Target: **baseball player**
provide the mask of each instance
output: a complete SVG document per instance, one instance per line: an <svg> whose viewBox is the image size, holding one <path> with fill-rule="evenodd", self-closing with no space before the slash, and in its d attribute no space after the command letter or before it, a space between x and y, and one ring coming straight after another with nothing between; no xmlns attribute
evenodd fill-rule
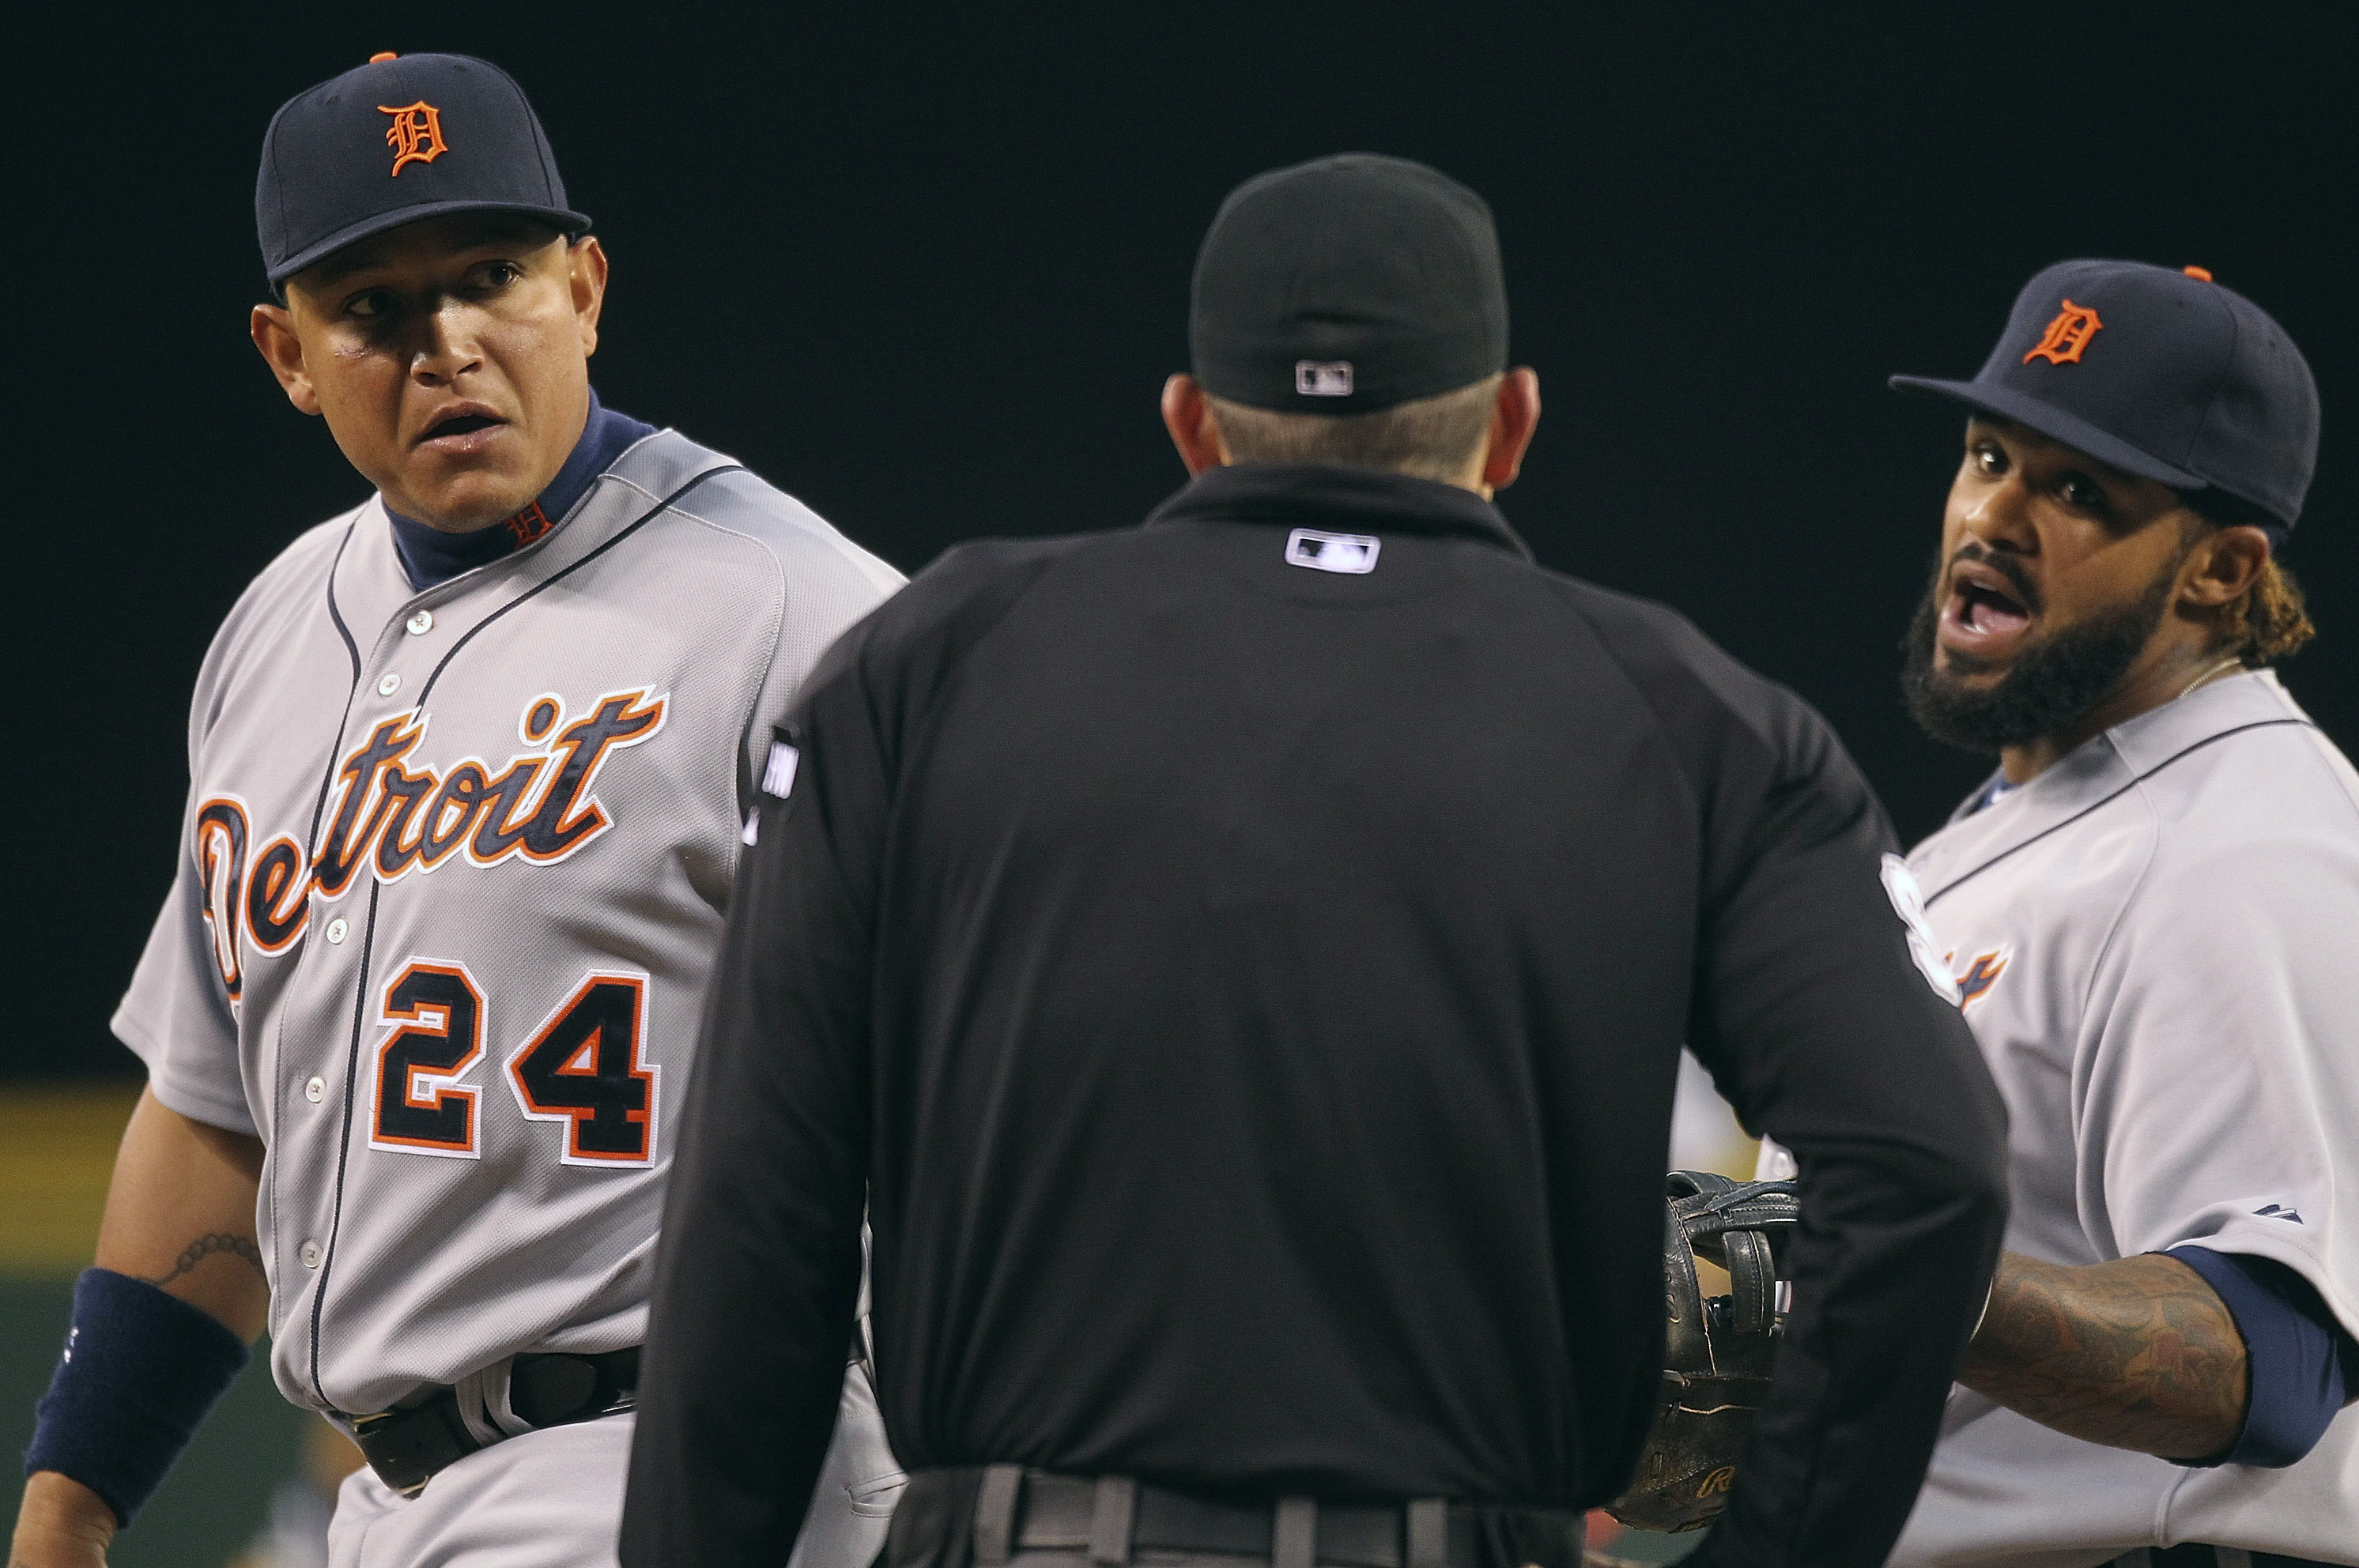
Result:
<svg viewBox="0 0 2359 1568"><path fill-rule="evenodd" d="M510 78L475 59L383 55L288 102L265 138L255 210L274 301L255 308L252 336L297 408L319 415L376 494L299 536L238 600L200 671L188 735L190 783L175 881L114 1027L150 1070L116 1167L104 1227L33 1443L13 1560L30 1568L99 1562L266 1325L280 1389L353 1435L370 1463L342 1486L329 1547L339 1568L454 1563L508 1568L612 1562L659 1206L708 977L768 734L821 649L897 587L896 573L727 458L601 406L588 385L607 261L566 197L539 124ZM878 1551L897 1475L858 1367L799 1556L811 1568L864 1568Z"/></svg>
<svg viewBox="0 0 2359 1568"><path fill-rule="evenodd" d="M2274 319L2201 270L2077 260L2032 278L1987 362L1971 383L1895 378L1972 408L1931 584L1908 638L1907 691L1919 721L1938 740L2000 756L2000 768L1909 860L1970 1022L2011 1110L2012 1216L2001 1266L1896 1564L2228 1568L2300 1563L2359 1563L2359 1419L2339 1414L2359 1376L2359 988L2348 947L2359 925L2359 777L2267 668L2311 635L2299 591L2276 557L2299 515L2317 450L2318 397L2304 359Z"/></svg>

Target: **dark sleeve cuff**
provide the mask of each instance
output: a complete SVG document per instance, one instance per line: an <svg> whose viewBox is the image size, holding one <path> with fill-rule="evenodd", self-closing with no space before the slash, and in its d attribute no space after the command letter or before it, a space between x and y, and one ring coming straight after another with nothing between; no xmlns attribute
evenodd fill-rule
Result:
<svg viewBox="0 0 2359 1568"><path fill-rule="evenodd" d="M2166 1253L2193 1270L2221 1296L2244 1340L2248 1358L2248 1399L2244 1428L2229 1449L2199 1463L2202 1467L2227 1464L2283 1468L2306 1456L2359 1387L2359 1346L2326 1306L2316 1289L2292 1269L2271 1260L2184 1244Z"/></svg>

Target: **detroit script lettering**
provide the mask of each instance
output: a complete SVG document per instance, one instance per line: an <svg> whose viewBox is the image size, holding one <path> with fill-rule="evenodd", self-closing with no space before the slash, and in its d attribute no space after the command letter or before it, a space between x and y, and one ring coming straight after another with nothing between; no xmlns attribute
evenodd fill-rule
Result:
<svg viewBox="0 0 2359 1568"><path fill-rule="evenodd" d="M332 902L343 894L364 869L386 884L461 855L480 868L515 858L535 865L560 862L601 835L612 822L592 792L598 771L614 751L649 740L662 726L668 700L645 687L601 696L587 717L562 727L563 702L552 694L537 697L526 707L518 730L527 746L495 772L480 758L465 758L441 768L414 761L429 725L415 709L381 720L337 766L319 849L307 864L296 838L282 833L249 856L249 816L244 802L230 795L212 796L199 808L192 843L217 966L233 1005L242 994L244 943L266 955L284 951L306 926L312 892Z"/></svg>

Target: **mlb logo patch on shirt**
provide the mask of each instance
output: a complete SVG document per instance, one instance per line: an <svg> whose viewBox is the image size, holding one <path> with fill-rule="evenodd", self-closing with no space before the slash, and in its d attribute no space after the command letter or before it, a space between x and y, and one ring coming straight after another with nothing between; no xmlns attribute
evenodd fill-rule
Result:
<svg viewBox="0 0 2359 1568"><path fill-rule="evenodd" d="M1374 536L1331 533L1299 527L1289 534L1284 556L1288 564L1329 572L1359 575L1374 571L1380 548L1380 540Z"/></svg>

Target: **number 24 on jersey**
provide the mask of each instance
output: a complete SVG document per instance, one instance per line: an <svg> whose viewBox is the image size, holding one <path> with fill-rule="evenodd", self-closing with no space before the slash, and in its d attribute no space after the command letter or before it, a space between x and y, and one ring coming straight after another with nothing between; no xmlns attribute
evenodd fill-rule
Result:
<svg viewBox="0 0 2359 1568"><path fill-rule="evenodd" d="M526 1118L561 1125L560 1160L581 1165L647 1164L654 1154L657 1069L644 1060L647 979L642 976L592 971L506 1060L505 1076ZM457 1082L483 1057L488 1003L483 989L462 963L416 957L400 967L385 989L380 1022L389 1028L372 1063L370 1145L376 1149L468 1159L479 1155L479 1088Z"/></svg>

